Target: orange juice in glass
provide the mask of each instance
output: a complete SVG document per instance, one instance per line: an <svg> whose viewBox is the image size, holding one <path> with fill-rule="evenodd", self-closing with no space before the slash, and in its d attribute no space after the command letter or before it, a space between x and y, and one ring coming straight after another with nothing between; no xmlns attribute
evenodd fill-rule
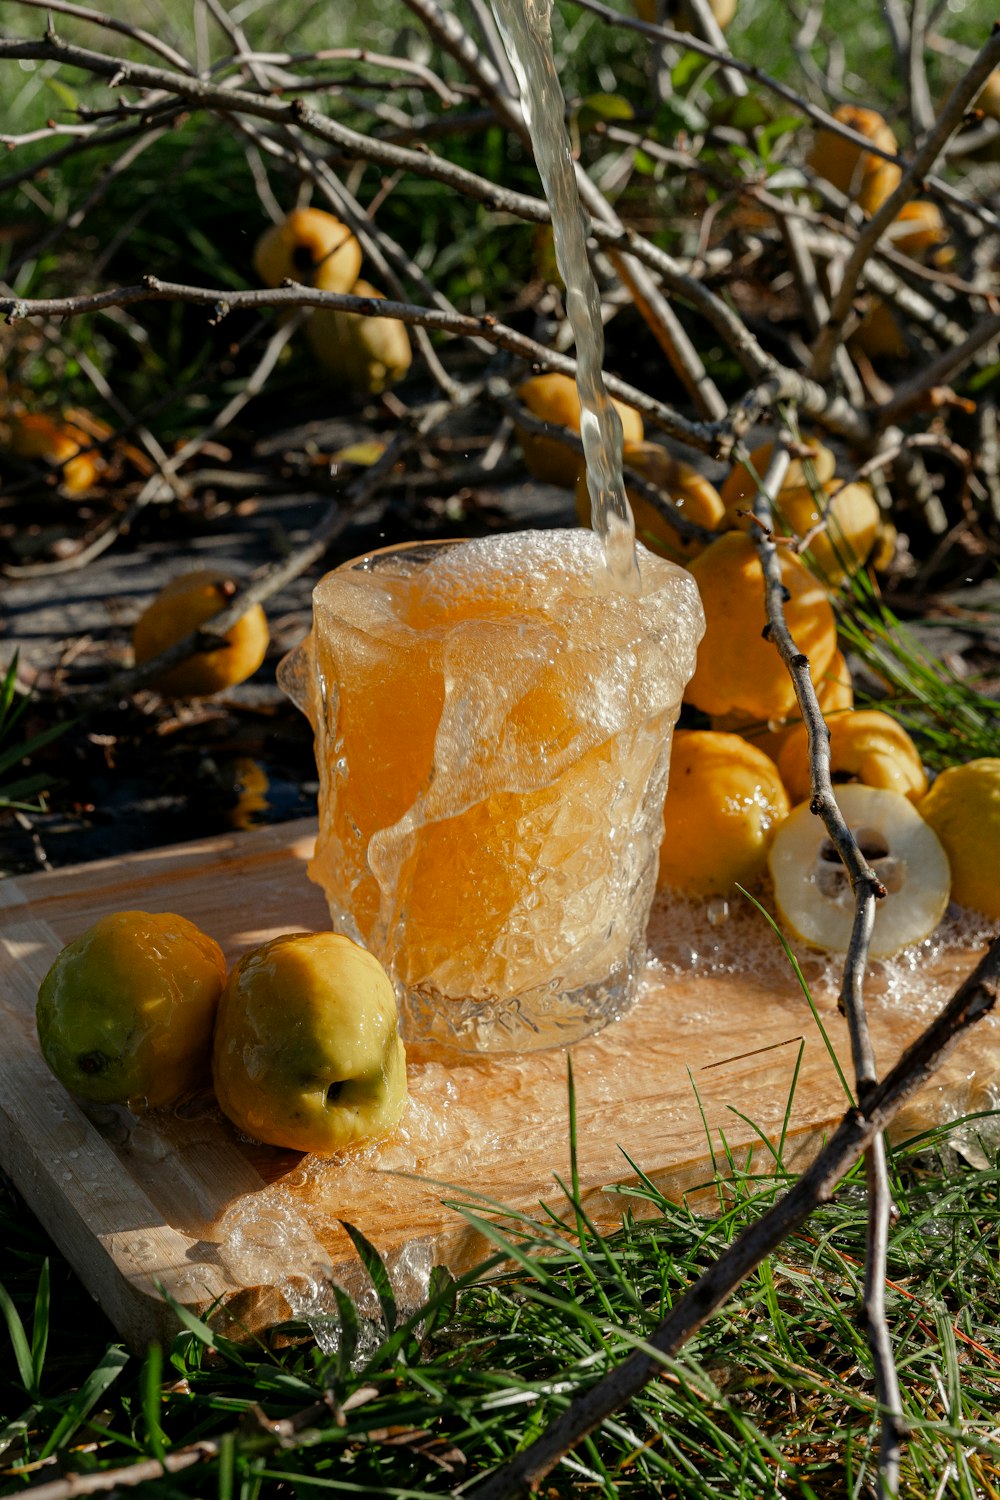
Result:
<svg viewBox="0 0 1000 1500"><path fill-rule="evenodd" d="M631 1001L645 950L645 928L654 889L672 730L704 625L692 576L639 547L640 587L633 594L610 588L596 534L581 530L519 533L467 541L408 544L359 558L326 575L314 589L312 634L280 666L279 681L313 722L320 785L319 837L309 873L325 890L334 928L361 942L385 964L397 988L405 1036L467 1050L524 1051L572 1042L619 1016Z"/></svg>

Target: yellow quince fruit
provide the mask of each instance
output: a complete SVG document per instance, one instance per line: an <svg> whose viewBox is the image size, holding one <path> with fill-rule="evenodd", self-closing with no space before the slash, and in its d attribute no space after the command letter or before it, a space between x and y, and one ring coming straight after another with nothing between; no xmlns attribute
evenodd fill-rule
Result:
<svg viewBox="0 0 1000 1500"><path fill-rule="evenodd" d="M201 569L177 576L163 588L137 620L133 628L133 648L136 665L142 665L201 626L206 625L224 609L237 590L235 583L219 570ZM234 686L252 675L263 662L269 641L269 632L265 613L260 605L253 605L226 634L221 645L196 654L156 677L155 686L167 696L188 697L208 696Z"/></svg>
<svg viewBox="0 0 1000 1500"><path fill-rule="evenodd" d="M69 1091L92 1102L126 1104L135 1111L165 1106L209 1082L213 1027L219 998L226 978L226 963L218 944L185 918L175 914L122 911L102 916L90 929L62 949L40 986L35 1019L41 1051L49 1067Z"/></svg>
<svg viewBox="0 0 1000 1500"><path fill-rule="evenodd" d="M842 193L854 199L870 217L898 186L903 174L899 166L826 129L819 129L807 161L817 175L824 178ZM844 103L833 111L833 118L864 136L883 150L898 154L898 142L890 126L876 110Z"/></svg>
<svg viewBox="0 0 1000 1500"><path fill-rule="evenodd" d="M783 488L771 505L777 532L809 540L806 551L816 573L831 587L835 587L858 571L869 557L881 533L881 514L871 489L863 483L828 479L819 486L818 495L807 486ZM737 517L734 524L748 530L753 524L750 519Z"/></svg>
<svg viewBox="0 0 1000 1500"><path fill-rule="evenodd" d="M836 782L855 782L896 791L918 804L927 790L927 779L915 744L905 729L889 715L879 710L856 710L829 719L831 777ZM811 792L806 726L800 723L790 733L778 757L778 768L793 803L809 799Z"/></svg>
<svg viewBox="0 0 1000 1500"><path fill-rule="evenodd" d="M718 491L697 468L675 457L659 444L644 441L624 444L622 461L626 469L633 469L667 495L684 515L697 524L710 530L715 530L723 518L724 510ZM637 539L653 552L675 561L682 561L702 551L706 543L693 538L684 538L656 508L630 484L626 483L626 494L633 514ZM580 525L589 526L591 521L590 500L585 471L582 467L577 477L574 498Z"/></svg>
<svg viewBox="0 0 1000 1500"><path fill-rule="evenodd" d="M43 460L59 472L59 489L67 495L79 495L91 490L107 466L94 438L70 420L58 422L45 413L14 410L9 417L9 446L12 453L21 458Z"/></svg>
<svg viewBox="0 0 1000 1500"><path fill-rule="evenodd" d="M725 510L727 522L731 525L741 524L739 512L751 508L758 489L758 483L764 479L775 445L773 439L755 447L749 455L749 462L736 463L724 481L719 491ZM811 440L803 445L808 451L805 455L791 459L780 492L822 484L833 477L836 460L831 450L817 441Z"/></svg>
<svg viewBox="0 0 1000 1500"><path fill-rule="evenodd" d="M788 739L802 724L797 705L791 715L762 722L739 712L712 716L711 728L718 731L739 734L768 755L777 763L781 752ZM826 668L819 672L811 665L810 675L815 689L819 706L828 722L852 709L854 701L853 686L846 660L838 648Z"/></svg>
<svg viewBox="0 0 1000 1500"><path fill-rule="evenodd" d="M580 432L581 405L576 383L572 377L559 373L551 373L529 378L516 389L517 397L532 415L548 423L566 428L578 436ZM522 450L526 467L536 479L573 490L584 458L557 439L530 433L515 421L515 428ZM642 442L644 432L643 421L637 410L613 399L612 403L621 419L624 443Z"/></svg>
<svg viewBox="0 0 1000 1500"><path fill-rule="evenodd" d="M698 652L696 668L683 699L711 716L742 712L751 720L764 721L785 718L798 710L794 686L774 644L763 636L767 622L764 595L763 571L753 541L740 530L724 533L688 565L699 587L707 628ZM786 548L779 551L780 576L786 591L785 618L799 651L807 655L814 678L823 673L832 660L837 646L835 617L823 585Z"/></svg>
<svg viewBox="0 0 1000 1500"><path fill-rule="evenodd" d="M694 730L674 733L664 815L664 836L660 847L658 885L701 897L733 895L735 884L752 885L765 873L768 847L778 824L789 814L789 800L773 760L737 735Z"/></svg>
<svg viewBox="0 0 1000 1500"><path fill-rule="evenodd" d="M356 314L332 308L317 308L312 311L306 323L306 337L318 361L333 384L340 388L368 395L379 394L404 377L412 361L412 351L406 327L396 318ZM384 300L384 294L367 282L360 279L351 289L352 295Z"/></svg>
<svg viewBox="0 0 1000 1500"><path fill-rule="evenodd" d="M275 939L244 955L230 975L219 1006L213 1056L213 1074L217 1099L224 1113L244 1133L267 1144L330 1155L367 1138L388 1135L399 1123L407 1101L405 1050L397 1028L397 1004L391 981L375 957L343 935L324 932L289 934Z"/></svg>
<svg viewBox="0 0 1000 1500"><path fill-rule="evenodd" d="M1000 918L1000 757L982 757L942 771L918 806L920 814L934 830L946 850L952 870L952 896L955 901L995 919Z"/></svg>
<svg viewBox="0 0 1000 1500"><path fill-rule="evenodd" d="M253 254L254 269L266 286L278 287L287 279L326 291L345 293L354 285L360 272L362 256L360 244L350 229L332 214L312 207L293 210L280 224L270 226L257 240Z"/></svg>

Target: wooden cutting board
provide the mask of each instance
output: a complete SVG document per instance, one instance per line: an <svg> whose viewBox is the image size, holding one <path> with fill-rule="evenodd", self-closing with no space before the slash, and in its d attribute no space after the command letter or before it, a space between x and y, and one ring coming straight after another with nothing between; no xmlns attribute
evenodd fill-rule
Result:
<svg viewBox="0 0 1000 1500"><path fill-rule="evenodd" d="M296 822L0 883L0 1002L4 1043L0 1057L0 1163L130 1347L172 1334L178 1321L159 1289L203 1315L217 1303L213 1316L228 1333L262 1328L292 1313L309 1317L320 1332L333 1307L331 1276L374 1311L374 1295L340 1221L356 1224L386 1259L401 1305L419 1305L433 1263L468 1270L487 1252L482 1234L452 1204L490 1201L536 1216L542 1201L566 1210L555 1176L569 1182L567 1055L559 1051L507 1059L437 1058L410 1049L411 1105L394 1140L330 1163L243 1141L207 1098L139 1119L115 1109L80 1107L50 1075L38 1052L34 1026L36 989L60 948L108 910L179 911L218 939L230 959L281 932L326 926L326 906L306 874L314 825ZM800 989L762 917L748 910L713 928L702 907L658 906L650 926L651 958L638 1004L625 1019L572 1050L581 1188L590 1213L603 1228L615 1225L625 1204L641 1214L644 1203L613 1191L638 1180L628 1157L672 1197L697 1190L733 1160L766 1171L772 1142L782 1139L785 1162L802 1165L845 1104L844 1089ZM877 1056L885 1068L979 956L981 934L955 929L947 942L921 952L918 963L875 966L870 1009ZM1000 1028L988 1020L969 1036L900 1127L906 1131L987 1106L1000 1055ZM846 1032L835 1008L835 971L818 960L806 961L828 1034L850 1077Z"/></svg>

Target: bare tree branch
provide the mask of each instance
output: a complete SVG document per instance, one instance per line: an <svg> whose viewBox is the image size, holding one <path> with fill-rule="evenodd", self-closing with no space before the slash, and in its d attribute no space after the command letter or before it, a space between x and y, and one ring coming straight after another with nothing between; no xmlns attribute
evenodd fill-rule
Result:
<svg viewBox="0 0 1000 1500"><path fill-rule="evenodd" d="M35 316L64 316L151 301L180 301L210 307L216 322L236 308L332 307L369 316L394 317L407 324L416 324L446 332L484 339L530 362L566 374L575 375L576 360L552 350L502 324L489 315L480 318L381 299L323 292L314 288L295 285L246 291L211 289L164 281L147 275L141 285L58 299L20 299L0 296L0 315L12 321ZM727 453L730 445L722 424L699 424L684 418L667 405L615 376L608 375L605 380L610 393L636 408L666 432L713 454Z"/></svg>
<svg viewBox="0 0 1000 1500"><path fill-rule="evenodd" d="M927 1081L960 1036L996 1007L1000 985L1000 936L940 1013L906 1050L885 1078L873 1087L867 1098L848 1110L830 1140L788 1192L763 1217L743 1231L730 1248L694 1282L644 1344L591 1387L581 1392L539 1439L469 1493L477 1500L508 1500L533 1490L566 1453L666 1368L685 1343L720 1309L738 1285L821 1205L830 1201L837 1187L859 1159L884 1132L900 1109Z"/></svg>

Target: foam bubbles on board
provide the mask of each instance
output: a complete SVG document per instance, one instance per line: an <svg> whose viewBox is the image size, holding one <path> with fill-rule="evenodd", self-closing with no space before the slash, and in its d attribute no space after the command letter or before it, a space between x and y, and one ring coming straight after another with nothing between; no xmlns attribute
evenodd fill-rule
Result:
<svg viewBox="0 0 1000 1500"><path fill-rule="evenodd" d="M273 1285L285 1300L292 1316L307 1322L323 1352L334 1353L340 1346L341 1333L336 1288L341 1288L352 1299L359 1321L359 1335L352 1361L357 1368L387 1335L380 1297L359 1256L348 1257L334 1278L327 1247L341 1242L348 1249L337 1211L342 1201L358 1202L359 1176L367 1178L367 1193L372 1191L370 1168L366 1174L354 1159L337 1163L306 1157L303 1169L312 1185L312 1212L300 1212L299 1200L282 1184L237 1199L217 1224L219 1258L232 1282L248 1287ZM432 1244L417 1237L383 1259L397 1306L397 1322L417 1312L427 1300L434 1260ZM387 1172L381 1202L392 1190L392 1174Z"/></svg>
<svg viewBox="0 0 1000 1500"><path fill-rule="evenodd" d="M753 975L756 982L787 985L796 980L778 937L764 917L749 901L736 896L723 921L712 902L687 898L675 892L660 891L655 900L648 933L652 962L660 972L675 975ZM957 980L947 961L949 954L966 954L986 947L994 932L987 918L951 904L936 930L923 940L885 958L868 959L863 993L872 1008L889 1005L915 1016L931 1015L952 994ZM814 1000L823 1007L837 1003L843 973L844 955L814 950L792 937L788 940ZM769 889L763 889L759 898L765 909L772 909Z"/></svg>
<svg viewBox="0 0 1000 1500"><path fill-rule="evenodd" d="M788 975L788 965L778 939L763 916L747 901L738 895L730 901L723 920L719 904L699 898L687 898L676 892L659 890L654 902L647 934L651 954L664 971L671 974L739 974L749 971L762 980Z"/></svg>
<svg viewBox="0 0 1000 1500"><path fill-rule="evenodd" d="M315 1238L307 1223L294 1207L288 1194L273 1190L236 1199L217 1224L220 1259L231 1278L240 1285L253 1286L271 1283L276 1264L288 1270L306 1270L316 1259Z"/></svg>

